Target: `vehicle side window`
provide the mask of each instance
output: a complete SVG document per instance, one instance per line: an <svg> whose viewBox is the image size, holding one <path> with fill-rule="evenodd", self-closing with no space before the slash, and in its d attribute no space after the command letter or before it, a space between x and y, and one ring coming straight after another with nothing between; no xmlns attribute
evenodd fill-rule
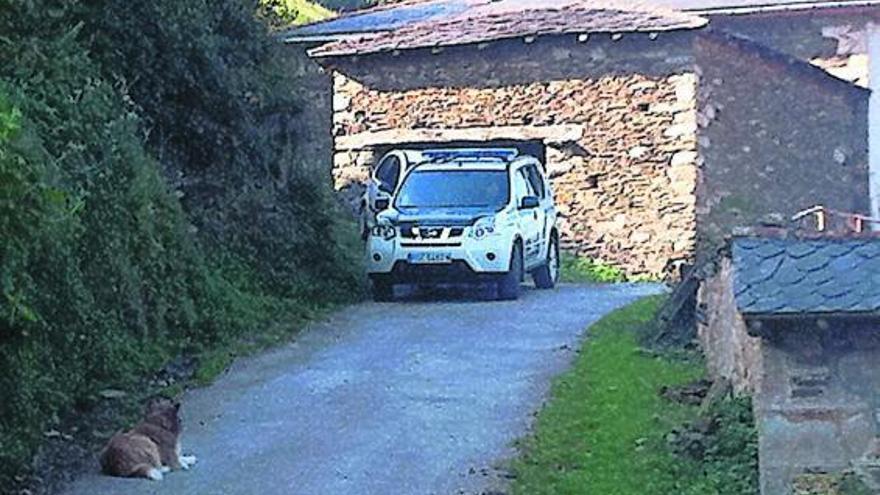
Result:
<svg viewBox="0 0 880 495"><path fill-rule="evenodd" d="M519 169L514 175L514 189L516 192L517 201L527 196L536 195L528 180L524 169Z"/></svg>
<svg viewBox="0 0 880 495"><path fill-rule="evenodd" d="M540 174L535 165L530 165L524 169L527 173L529 182L536 194L536 196L542 199L546 197L546 192L543 180Z"/></svg>
<svg viewBox="0 0 880 495"><path fill-rule="evenodd" d="M379 187L387 192L392 192L397 185L398 178L400 173L401 165L399 158L395 156L389 156L380 162L376 169L375 176L381 186Z"/></svg>

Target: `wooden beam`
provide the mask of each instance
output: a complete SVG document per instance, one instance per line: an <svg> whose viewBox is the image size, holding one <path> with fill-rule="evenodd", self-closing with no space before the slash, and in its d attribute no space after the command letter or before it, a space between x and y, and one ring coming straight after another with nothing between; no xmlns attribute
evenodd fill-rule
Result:
<svg viewBox="0 0 880 495"><path fill-rule="evenodd" d="M391 145L407 143L417 143L469 141L477 142L495 140L540 140L551 143L578 141L583 136L583 125L550 125L548 126L516 126L482 127L447 129L397 129L360 133L347 136L339 136L335 138L335 151L355 150L384 145Z"/></svg>

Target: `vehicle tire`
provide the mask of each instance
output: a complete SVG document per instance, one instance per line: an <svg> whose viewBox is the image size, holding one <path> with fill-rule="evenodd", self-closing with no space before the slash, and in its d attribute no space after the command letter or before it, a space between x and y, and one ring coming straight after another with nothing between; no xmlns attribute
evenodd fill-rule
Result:
<svg viewBox="0 0 880 495"><path fill-rule="evenodd" d="M499 300L515 300L520 296L521 284L523 277L523 257L522 248L519 243L515 243L512 249L509 270L502 277L497 286Z"/></svg>
<svg viewBox="0 0 880 495"><path fill-rule="evenodd" d="M371 291L374 302L388 302L393 301L394 295L393 289L394 287L393 281L389 277L383 276L373 276L371 279Z"/></svg>
<svg viewBox="0 0 880 495"><path fill-rule="evenodd" d="M551 238L548 250L546 263L531 272L536 286L538 289L552 289L556 284L560 275L560 266L559 245L557 237L554 233Z"/></svg>

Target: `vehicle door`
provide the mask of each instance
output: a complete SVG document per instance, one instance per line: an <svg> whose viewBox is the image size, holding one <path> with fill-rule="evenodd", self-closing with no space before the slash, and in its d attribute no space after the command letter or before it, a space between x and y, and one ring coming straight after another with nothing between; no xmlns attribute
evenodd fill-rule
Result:
<svg viewBox="0 0 880 495"><path fill-rule="evenodd" d="M537 258L542 262L546 257L547 253L546 251L555 221L556 215L555 205L553 199L552 192L546 179L539 167L537 163L532 163L523 167L527 178L535 194L539 199L539 206L537 214L537 221L540 226L540 251Z"/></svg>
<svg viewBox="0 0 880 495"><path fill-rule="evenodd" d="M402 160L395 154L389 154L382 158L374 170L371 180L372 191L372 195L370 204L374 211L380 211L385 208L377 207L376 200L381 199L389 199L398 185L403 168Z"/></svg>
<svg viewBox="0 0 880 495"><path fill-rule="evenodd" d="M516 195L517 215L519 226L523 238L524 264L528 269L540 263L541 247L542 215L538 197L529 180L526 167L520 167L514 173L514 194ZM524 201L537 201L531 205L525 205Z"/></svg>
<svg viewBox="0 0 880 495"><path fill-rule="evenodd" d="M359 221L362 238L366 239L370 230L375 224L376 214L387 208L391 203L391 197L399 182L404 170L404 162L395 150L383 156L372 172L368 180L362 198L359 214Z"/></svg>

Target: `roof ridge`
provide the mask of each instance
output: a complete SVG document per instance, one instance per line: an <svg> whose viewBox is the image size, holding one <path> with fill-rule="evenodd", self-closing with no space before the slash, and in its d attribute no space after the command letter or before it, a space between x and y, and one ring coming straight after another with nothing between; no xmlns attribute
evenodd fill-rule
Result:
<svg viewBox="0 0 880 495"><path fill-rule="evenodd" d="M650 32L697 29L705 26L709 21L700 16L638 1L624 0L552 0L538 5L528 0L458 0L469 5L467 9L460 9L443 16L430 16L383 31L375 31L336 40L312 50L310 54L317 57L360 54L405 49L461 45L532 35L553 35L558 34Z"/></svg>

